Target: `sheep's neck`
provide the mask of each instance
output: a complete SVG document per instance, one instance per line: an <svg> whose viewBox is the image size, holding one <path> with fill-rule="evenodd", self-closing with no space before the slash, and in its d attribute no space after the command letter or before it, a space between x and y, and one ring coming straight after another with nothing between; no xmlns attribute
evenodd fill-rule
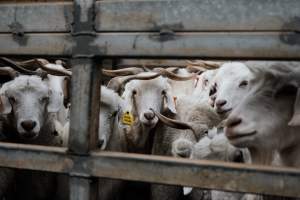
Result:
<svg viewBox="0 0 300 200"><path fill-rule="evenodd" d="M250 153L251 155L252 163L255 164L267 165L271 165L271 164L273 160L274 155L274 151L272 151L264 149L249 148Z"/></svg>

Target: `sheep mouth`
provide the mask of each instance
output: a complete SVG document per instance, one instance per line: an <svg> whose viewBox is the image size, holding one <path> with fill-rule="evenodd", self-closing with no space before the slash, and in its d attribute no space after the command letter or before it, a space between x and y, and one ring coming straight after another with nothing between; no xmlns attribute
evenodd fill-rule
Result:
<svg viewBox="0 0 300 200"><path fill-rule="evenodd" d="M233 109L231 108L227 109L224 110L222 109L217 109L216 111L218 115L224 115L228 113Z"/></svg>
<svg viewBox="0 0 300 200"><path fill-rule="evenodd" d="M226 134L227 138L230 140L236 140L238 139L247 137L255 135L257 132L258 131L251 131L253 132L243 133L230 134Z"/></svg>
<svg viewBox="0 0 300 200"><path fill-rule="evenodd" d="M21 137L24 139L30 140L34 139L39 135L37 133L31 132L27 132L22 134L21 133Z"/></svg>

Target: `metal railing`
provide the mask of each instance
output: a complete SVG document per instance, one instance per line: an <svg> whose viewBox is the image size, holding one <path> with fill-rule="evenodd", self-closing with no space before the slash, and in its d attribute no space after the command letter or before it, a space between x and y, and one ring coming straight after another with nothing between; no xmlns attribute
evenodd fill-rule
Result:
<svg viewBox="0 0 300 200"><path fill-rule="evenodd" d="M64 56L72 58L72 87L70 140L68 148L0 143L0 166L68 174L71 178L70 185L71 199L96 199L97 177L104 177L176 185L182 185L212 189L299 197L300 170L295 169L206 161L200 161L145 155L109 152L96 152L96 148L100 91L100 67L95 67L102 59L127 58L160 58L164 59L183 58L250 59L271 59L300 60L300 36L299 32L300 8L298 0L283 1L279 0L192 0L188 1L176 0L106 0L102 1L84 0L77 0L73 2L0 4L0 55L11 56Z"/></svg>

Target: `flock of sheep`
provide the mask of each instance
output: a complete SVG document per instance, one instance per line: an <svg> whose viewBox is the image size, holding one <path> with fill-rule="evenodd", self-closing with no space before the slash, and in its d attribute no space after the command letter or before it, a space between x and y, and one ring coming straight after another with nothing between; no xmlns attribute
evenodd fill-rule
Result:
<svg viewBox="0 0 300 200"><path fill-rule="evenodd" d="M187 67L177 68L127 68L116 70L103 70L103 74L112 78L106 86L101 86L99 138L98 145L101 150L139 153L169 156L191 159L202 159L281 166L300 167L300 101L300 64L296 62L265 62L261 61L229 62L196 61L187 63ZM72 74L60 60L50 64L47 60L37 59L20 62L13 61L6 58L1 58L0 75L10 77L0 87L0 132L2 141L53 146L68 146L70 96L68 88ZM7 199L68 199L67 185L68 181L66 176L20 170L0 169L0 197ZM219 200L224 199L242 200L276 198L258 195L253 195L185 187L150 184L147 198L152 200L203 199ZM136 191L127 187L127 182L119 180L99 179L99 200L124 199L124 190L134 195Z"/></svg>

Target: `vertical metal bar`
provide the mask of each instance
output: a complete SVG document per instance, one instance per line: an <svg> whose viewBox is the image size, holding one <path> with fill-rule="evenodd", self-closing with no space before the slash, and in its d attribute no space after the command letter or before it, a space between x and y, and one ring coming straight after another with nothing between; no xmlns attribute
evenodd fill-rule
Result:
<svg viewBox="0 0 300 200"><path fill-rule="evenodd" d="M71 105L71 115L70 119L71 123L69 143L69 151L73 153L80 154L88 154L90 149L96 148L97 132L99 107L100 85L100 71L98 67L94 67L94 60L89 58L74 58L72 61L72 70L73 74L72 81L72 88L71 92L72 96Z"/></svg>
<svg viewBox="0 0 300 200"><path fill-rule="evenodd" d="M71 177L70 180L70 199L75 200L83 200L96 199L97 197L97 184L95 184L96 179L82 178L75 177Z"/></svg>
<svg viewBox="0 0 300 200"><path fill-rule="evenodd" d="M94 39L95 34L94 29L94 12L95 0L74 0L74 20L72 29L72 33L74 41L74 45L72 53L72 87L71 92L72 96L71 103L71 116L70 120L71 124L70 128L69 147L69 152L78 155L88 155L91 149L96 147L98 133L99 113L100 81L100 69L95 66L95 62L91 44ZM97 179L92 180L91 177L79 177L76 175L82 175L80 169L71 174L70 182L70 200L96 200L97 196L97 187L98 189Z"/></svg>

